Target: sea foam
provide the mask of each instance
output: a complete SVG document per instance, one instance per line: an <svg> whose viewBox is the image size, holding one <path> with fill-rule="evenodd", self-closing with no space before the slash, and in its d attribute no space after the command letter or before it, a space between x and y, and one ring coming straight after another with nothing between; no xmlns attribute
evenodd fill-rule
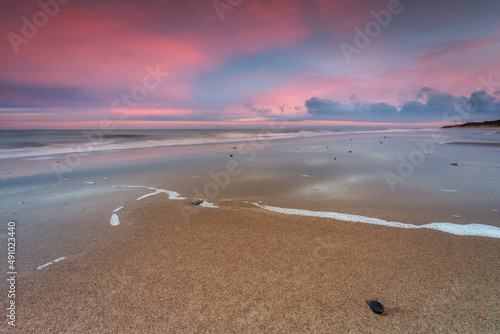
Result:
<svg viewBox="0 0 500 334"><path fill-rule="evenodd" d="M49 262L45 264L38 267L37 266L37 270L43 269L44 268L48 266L58 262L66 259L66 256L65 258L64 256Z"/></svg>
<svg viewBox="0 0 500 334"><path fill-rule="evenodd" d="M141 196L136 199L138 201L143 199L149 197L157 195L161 193L165 193L167 194L169 199L174 200L183 200L187 198L183 197L178 193L174 191L171 191L152 187L142 186L112 186L115 188L141 188L145 189L154 190L154 192Z"/></svg>
<svg viewBox="0 0 500 334"><path fill-rule="evenodd" d="M382 219L358 215L324 211L313 211L300 209L284 208L274 206L264 205L255 202L239 201L253 205L265 210L283 214L332 219L343 221L379 225L383 226L410 229L429 229L436 230L451 234L463 236L478 236L485 237L500 238L500 228L493 226L481 224L457 224L446 222L437 222L421 225L417 225L392 221L387 221ZM137 198L139 200L162 193L166 193L169 199L178 200L187 199L176 192L152 187L142 186L113 186L116 188L143 188L155 191ZM200 206L212 208L219 208L215 204L207 202L202 202ZM221 200L224 201L233 201L231 200Z"/></svg>
<svg viewBox="0 0 500 334"><path fill-rule="evenodd" d="M112 226L116 226L120 225L120 223L118 215L115 213L113 213L111 219L110 218L110 223Z"/></svg>
<svg viewBox="0 0 500 334"><path fill-rule="evenodd" d="M250 203L252 204L266 210L291 215L297 215L310 217L327 218L351 222L355 222L402 228L419 229L432 229L456 235L469 236L480 236L485 237L500 238L500 228L488 225L478 224L455 224L447 222L437 222L421 225L417 225L398 222L388 221L380 219L357 215L332 212L312 211L306 210L285 208L263 205L256 203Z"/></svg>

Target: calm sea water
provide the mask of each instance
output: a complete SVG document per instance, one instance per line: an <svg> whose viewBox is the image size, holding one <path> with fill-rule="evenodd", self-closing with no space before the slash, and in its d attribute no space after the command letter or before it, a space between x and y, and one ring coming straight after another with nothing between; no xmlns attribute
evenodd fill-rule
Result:
<svg viewBox="0 0 500 334"><path fill-rule="evenodd" d="M308 137L324 135L335 135L340 130L253 130L115 130L106 132L95 130L0 130L0 159L9 158L37 157L78 152L87 152L168 146L194 145L255 140L277 139L303 137Z"/></svg>
<svg viewBox="0 0 500 334"><path fill-rule="evenodd" d="M285 130L257 129L239 130L220 129L212 130L173 130L169 129L143 130L113 130L106 133L98 130L0 130L0 159L13 158L43 157L76 152L88 152L169 146L194 145L233 142L324 136L335 136L348 134L371 133L380 131L399 132L415 135L421 133L426 134L437 129L420 130L398 129L368 129L356 129L313 130L301 129ZM496 143L500 142L500 131L483 129L458 129L454 130L447 130L440 136L449 136L448 141L486 142Z"/></svg>

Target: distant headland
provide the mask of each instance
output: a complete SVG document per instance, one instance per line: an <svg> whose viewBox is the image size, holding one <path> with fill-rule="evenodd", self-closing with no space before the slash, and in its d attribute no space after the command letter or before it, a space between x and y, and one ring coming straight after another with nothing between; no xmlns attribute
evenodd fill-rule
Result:
<svg viewBox="0 0 500 334"><path fill-rule="evenodd" d="M444 126L441 128L459 128L468 127L475 128L492 127L496 127L500 128L500 119L498 120L493 121L475 122L469 122L462 124L458 125Z"/></svg>

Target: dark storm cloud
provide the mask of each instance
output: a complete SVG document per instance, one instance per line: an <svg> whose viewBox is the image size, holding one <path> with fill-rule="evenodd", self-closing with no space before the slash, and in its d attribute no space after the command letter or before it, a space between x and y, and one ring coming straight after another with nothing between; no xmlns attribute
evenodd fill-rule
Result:
<svg viewBox="0 0 500 334"><path fill-rule="evenodd" d="M317 97L313 97L306 101L305 105L309 114L315 118L319 118L331 116L346 115L358 115L362 114L383 115L397 114L397 108L386 103L367 103L359 101L357 102L348 102L350 103L336 101L328 99L322 99Z"/></svg>
<svg viewBox="0 0 500 334"><path fill-rule="evenodd" d="M456 112L456 113L469 114L500 115L500 100L484 91L476 91L469 97L460 97L454 96L448 93L442 93L436 90L425 87L416 92L416 100L407 102L402 105L400 112L403 115L421 115L425 114L434 115L441 115L445 113Z"/></svg>
<svg viewBox="0 0 500 334"><path fill-rule="evenodd" d="M469 117L473 120L479 117L500 117L500 100L484 91L476 91L469 97L460 97L454 96L448 93L443 93L428 87L424 87L414 93L415 99L404 102L399 109L387 103L345 102L338 101L313 97L305 102L310 119L320 120L333 119L345 120L348 119L359 119L359 116L363 116L367 119L373 119L374 116L381 117L385 116L394 117L393 121L424 121L451 120L451 115L459 115L464 120Z"/></svg>

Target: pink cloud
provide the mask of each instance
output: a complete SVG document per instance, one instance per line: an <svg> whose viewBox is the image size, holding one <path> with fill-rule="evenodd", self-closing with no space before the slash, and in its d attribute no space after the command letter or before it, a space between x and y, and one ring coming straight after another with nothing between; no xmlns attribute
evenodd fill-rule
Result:
<svg viewBox="0 0 500 334"><path fill-rule="evenodd" d="M232 121L218 124L259 124L258 116L242 106L247 102L253 102L256 108L264 108L279 112L280 106L301 107L287 111L291 116L304 114L304 102L314 96L347 102L354 93L363 102L386 102L397 106L399 93L410 94L425 85L455 95L470 95L480 84L478 77L490 75L498 66L497 56L500 40L494 33L498 23L491 25L492 30L474 32L466 39L458 33L440 31L460 24L467 2L453 2L454 14L434 12L424 17L426 3L412 3L412 11L406 10L364 49L351 64L347 64L338 46L341 41L352 42L355 26L363 27L366 22L373 19L369 11L385 9L388 1L312 0L308 2L296 0L256 0L243 2L220 20L211 2L170 1L138 2L71 2L61 7L60 12L26 45L20 45L20 54L15 54L4 37L0 55L0 85L30 88L44 88L64 87L82 90L91 97L86 105L82 98L71 105L71 99L51 102L50 94L13 94L1 97L4 106L72 107L42 114L0 114L2 124L20 122L75 126L93 124L103 117L109 117L112 101L141 84L146 73L145 66L157 66L170 74L159 87L148 92L148 98L130 111L130 117L140 118L185 117L223 115ZM14 2L7 5L8 12L0 14L0 30L19 32L23 15L29 17L40 8L36 2ZM264 65L267 59L276 59L276 53L283 57L283 68L276 72ZM201 98L196 95L201 85L223 87L226 91L209 90ZM152 121L123 120L123 126L150 126ZM201 80L204 74L225 73L215 77L223 83ZM433 38L428 22L435 24L441 37ZM158 121L159 126L181 123ZM442 42L449 34L451 42ZM249 59L247 64L237 59Z"/></svg>

